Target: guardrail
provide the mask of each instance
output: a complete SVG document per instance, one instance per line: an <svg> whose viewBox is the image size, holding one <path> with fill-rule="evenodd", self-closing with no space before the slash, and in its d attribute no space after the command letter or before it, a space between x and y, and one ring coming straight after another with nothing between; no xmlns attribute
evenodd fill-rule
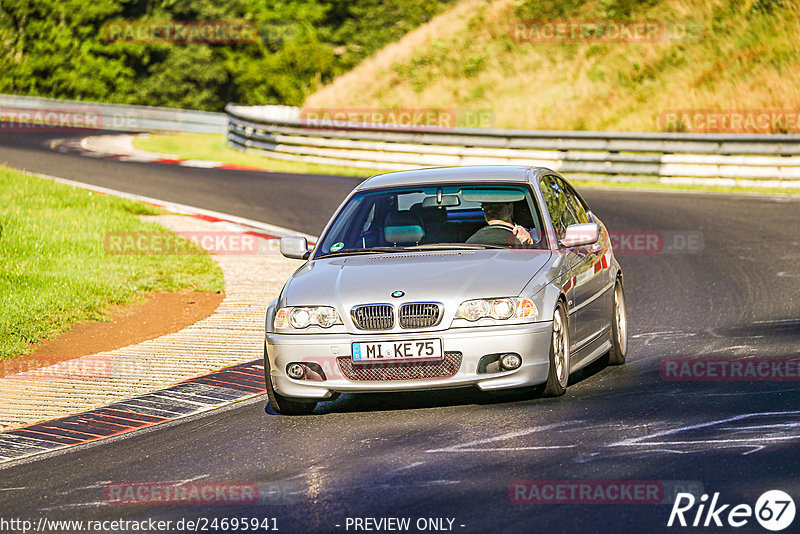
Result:
<svg viewBox="0 0 800 534"><path fill-rule="evenodd" d="M75 101L1 94L0 99L0 132L5 124L16 128L22 128L25 124L51 129L81 128L141 132L170 132L221 133L226 131L227 120L225 113L218 113L170 108Z"/></svg>
<svg viewBox="0 0 800 534"><path fill-rule="evenodd" d="M282 106L242 106L227 104L228 146L241 150L258 152L272 158L384 170L400 170L430 166L448 166L505 164L542 166L583 178L637 181L781 188L800 188L800 135L792 134L767 135L606 132L453 128L449 129L417 128L378 124L333 123L303 119L298 108Z"/></svg>

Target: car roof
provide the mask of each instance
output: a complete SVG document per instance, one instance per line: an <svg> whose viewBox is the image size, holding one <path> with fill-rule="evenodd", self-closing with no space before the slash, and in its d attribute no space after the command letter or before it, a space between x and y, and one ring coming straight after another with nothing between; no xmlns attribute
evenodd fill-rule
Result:
<svg viewBox="0 0 800 534"><path fill-rule="evenodd" d="M548 169L523 166L498 165L496 166L474 166L430 168L391 172L372 176L360 184L355 190L361 190L410 185L462 182L529 182L531 176L537 176L543 171L549 171Z"/></svg>

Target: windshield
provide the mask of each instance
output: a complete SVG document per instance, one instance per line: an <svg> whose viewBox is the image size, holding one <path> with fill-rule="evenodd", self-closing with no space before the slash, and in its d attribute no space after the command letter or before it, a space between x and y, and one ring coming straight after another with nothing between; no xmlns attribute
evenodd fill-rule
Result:
<svg viewBox="0 0 800 534"><path fill-rule="evenodd" d="M491 248L542 249L546 247L538 210L528 187L519 185L478 185L465 183L457 185L400 188L359 192L352 197L340 211L320 242L315 257L330 255L450 248Z"/></svg>

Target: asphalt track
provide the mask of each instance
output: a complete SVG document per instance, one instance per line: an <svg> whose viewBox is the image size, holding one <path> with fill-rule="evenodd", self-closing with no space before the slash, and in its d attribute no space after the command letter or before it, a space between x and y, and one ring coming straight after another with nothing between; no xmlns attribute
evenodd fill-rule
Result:
<svg viewBox="0 0 800 534"><path fill-rule="evenodd" d="M586 199L611 230L699 234L703 248L693 253L618 253L625 275L631 334L628 363L620 368L595 365L573 377L566 395L553 400L518 396L494 400L472 391L454 390L432 394L344 395L334 402L321 404L313 416L288 418L272 414L263 398L226 409L0 470L0 516L4 518L92 519L275 518L280 532L356 532L346 518L409 517L413 533L417 518L452 518L455 532L726 532L734 529L665 527L671 506L660 504L515 504L508 495L511 482L521 480L693 481L725 503L754 505L758 496L770 488L784 490L800 505L800 384L797 379L771 382L667 381L660 376L660 360L669 357L798 357L800 340L800 201L784 198L584 190ZM45 135L1 134L0 164L234 214L315 234L358 179L189 168L99 160L47 151ZM252 505L108 505L104 500L104 486L113 481L252 482L274 492ZM736 532L766 532L753 518ZM800 525L799 517L786 533Z"/></svg>

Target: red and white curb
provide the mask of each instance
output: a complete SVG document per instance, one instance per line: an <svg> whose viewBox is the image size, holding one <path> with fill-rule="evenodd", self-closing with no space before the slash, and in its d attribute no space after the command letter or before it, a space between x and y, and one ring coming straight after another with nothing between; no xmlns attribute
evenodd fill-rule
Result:
<svg viewBox="0 0 800 534"><path fill-rule="evenodd" d="M0 464L124 434L137 430L176 420L254 397L265 392L263 365L260 359L247 363L236 365L156 391L113 403L100 408L0 433Z"/></svg>
<svg viewBox="0 0 800 534"><path fill-rule="evenodd" d="M111 159L128 162L166 164L197 168L214 168L230 170L268 172L268 168L242 165L213 160L185 159L172 155L155 153L142 150L133 147L134 135L125 134L121 135L107 135L76 138L57 139L50 143L50 149L63 153L75 153L83 156L96 158Z"/></svg>
<svg viewBox="0 0 800 534"><path fill-rule="evenodd" d="M126 347L5 377L0 392L6 412L12 413L19 423L0 433L0 466L4 467L34 456L116 436L219 408L256 397L265 391L262 360L252 360L263 341L263 311L279 284L296 266L275 267L283 259L273 254L231 257L217 256L226 278L226 298L212 315L178 332ZM94 192L140 201L201 220L193 224L212 225L239 233L249 233L274 242L280 236L298 233L284 228L226 214L44 175L35 176ZM93 358L105 366L102 370L116 369L107 377L90 365ZM43 411L38 398L59 400ZM229 284L228 275L235 271L239 273ZM76 369L70 372L69 362L75 362ZM234 344L229 337L233 332L237 336ZM190 353L197 362L185 359Z"/></svg>

